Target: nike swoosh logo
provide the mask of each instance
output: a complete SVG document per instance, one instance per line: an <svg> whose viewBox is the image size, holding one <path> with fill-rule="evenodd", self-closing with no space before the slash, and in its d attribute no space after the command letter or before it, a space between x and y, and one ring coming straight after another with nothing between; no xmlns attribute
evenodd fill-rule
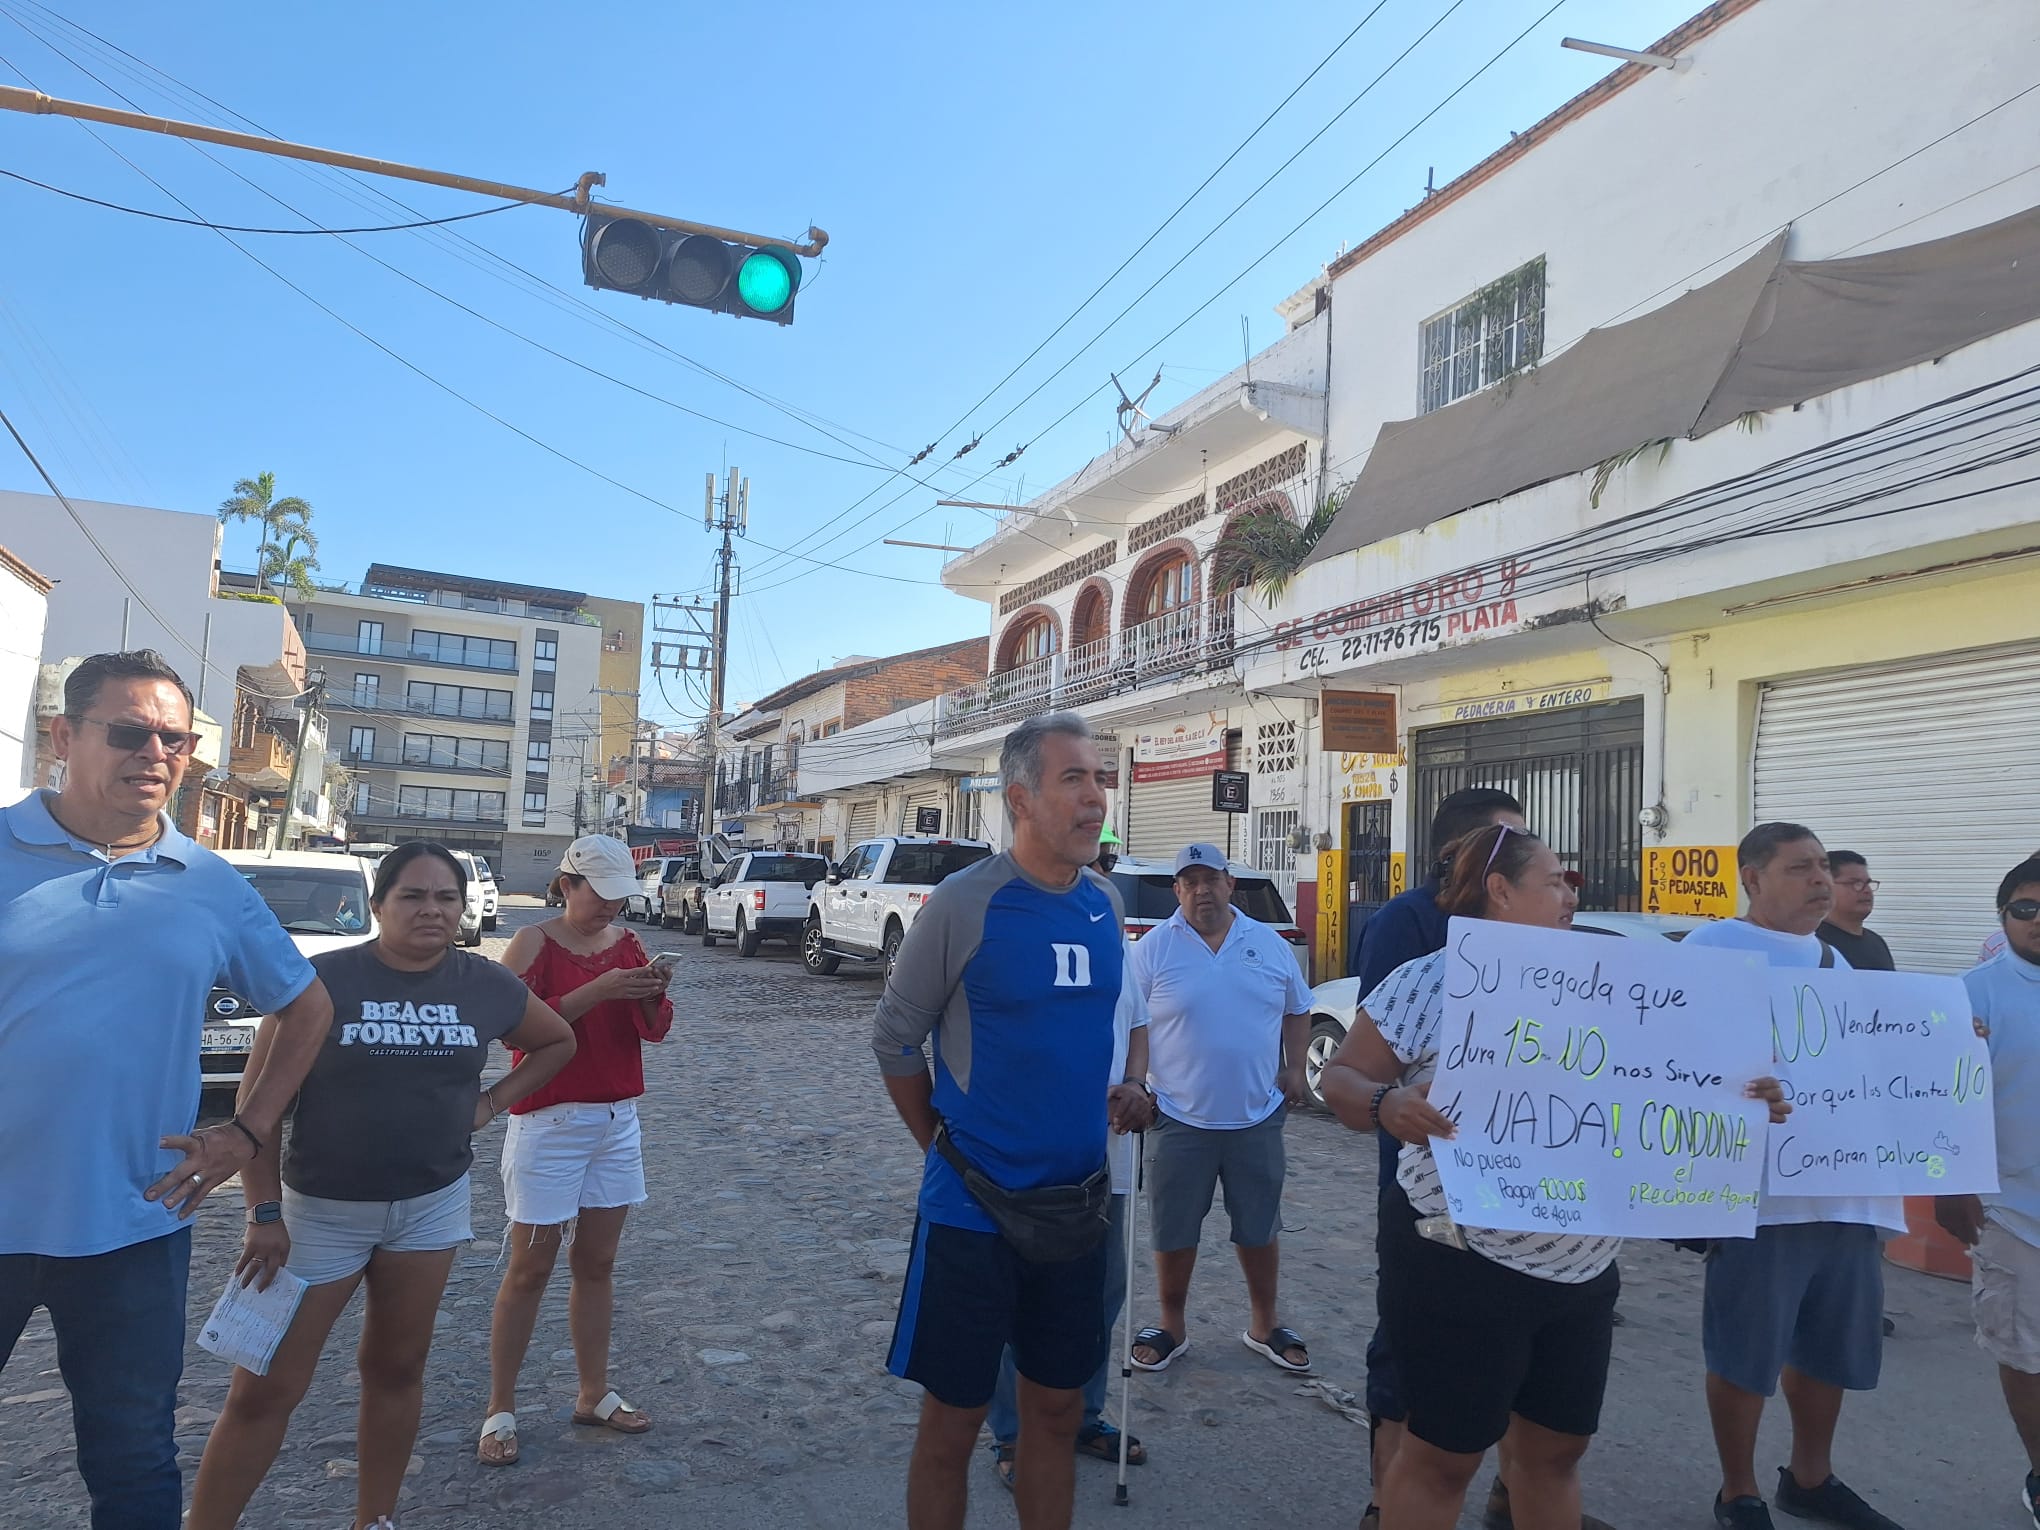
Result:
<svg viewBox="0 0 2040 1530"><path fill-rule="evenodd" d="M1106 913L1103 912L1089 916L1090 922L1097 922L1107 917Z"/></svg>

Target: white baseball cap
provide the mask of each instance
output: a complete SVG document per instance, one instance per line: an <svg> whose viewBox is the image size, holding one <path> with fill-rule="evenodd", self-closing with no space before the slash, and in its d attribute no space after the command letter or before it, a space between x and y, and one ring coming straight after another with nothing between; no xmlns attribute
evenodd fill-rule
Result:
<svg viewBox="0 0 2040 1530"><path fill-rule="evenodd" d="M599 896L608 901L624 901L637 891L637 867L624 843L607 835L590 835L575 840L565 852L559 865L559 871L582 877Z"/></svg>
<svg viewBox="0 0 2040 1530"><path fill-rule="evenodd" d="M1174 863L1174 873L1179 875L1192 866L1208 866L1224 874L1230 874L1228 858L1224 852L1214 845L1207 842L1196 842L1186 847L1176 855Z"/></svg>

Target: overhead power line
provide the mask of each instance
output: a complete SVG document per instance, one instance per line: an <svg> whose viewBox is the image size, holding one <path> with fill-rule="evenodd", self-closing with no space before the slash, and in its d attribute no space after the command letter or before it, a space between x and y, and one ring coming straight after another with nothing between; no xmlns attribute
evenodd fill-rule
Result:
<svg viewBox="0 0 2040 1530"><path fill-rule="evenodd" d="M396 224L343 228L314 227L304 228L265 227L225 224L133 207L80 193L9 170L0 169L0 176L76 201L112 211L162 222L223 232L260 235L303 236L334 236L397 232L464 222L528 206L521 202L507 202L473 212ZM564 195L573 191L570 186L559 194Z"/></svg>

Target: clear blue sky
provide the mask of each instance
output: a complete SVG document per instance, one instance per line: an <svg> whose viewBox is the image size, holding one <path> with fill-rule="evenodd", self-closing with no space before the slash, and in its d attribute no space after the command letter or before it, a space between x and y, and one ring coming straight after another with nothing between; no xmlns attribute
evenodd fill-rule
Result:
<svg viewBox="0 0 2040 1530"><path fill-rule="evenodd" d="M199 11L131 0L63 8L0 0L0 81L185 118L215 110L56 20L61 14L283 137L534 186L567 187L584 169L607 171L610 200L768 233L824 226L833 240L786 329L583 289L572 215L527 208L459 226L462 233L671 348L825 424L848 447L527 283L497 279L483 256L436 233L366 235L364 248L508 328L669 401L851 462L749 438L578 370L424 292L333 239L247 237L242 242L319 301L452 390L629 489L606 483L483 416L330 318L211 232L144 221L0 180L0 398L68 493L192 510L214 507L236 479L266 468L314 505L324 577L354 581L377 559L638 599L707 585L711 544L699 521L704 473L735 461L752 479L752 531L730 657L733 702L850 652L885 653L987 631L987 609L938 587L939 553L877 546L882 535L973 543L989 522L888 471L949 426L1061 321L1373 7L1297 0L1122 6L492 4L214 5ZM1110 442L1109 370L1164 371L1163 408L1230 368L1280 333L1272 305L1419 197L1431 166L1441 184L1614 65L1557 47L1567 33L1640 48L1685 18L1698 0L1571 0L1242 280L1238 273L1548 8L1541 0L1384 0L1377 15L1089 309L916 469L956 496L1000 500L1045 489ZM0 166L92 196L175 213L175 205L72 121L0 113ZM182 143L104 128L107 141L212 221L292 226L287 211ZM227 165L329 227L401 221L405 214L330 173L218 149ZM1441 15L1443 24L1352 110L1093 345L1091 338ZM393 181L382 186L432 217L476 209L478 199ZM8 442L0 486L42 487ZM253 533L229 530L228 563L253 563ZM865 575L777 557L756 544L802 550ZM1216 301L1144 360L1134 359L1215 293ZM992 422L1071 357L1075 361L1005 422ZM974 486L977 473L1023 442L1025 457ZM953 467L940 466L980 427L985 445ZM644 712L670 715L647 677Z"/></svg>

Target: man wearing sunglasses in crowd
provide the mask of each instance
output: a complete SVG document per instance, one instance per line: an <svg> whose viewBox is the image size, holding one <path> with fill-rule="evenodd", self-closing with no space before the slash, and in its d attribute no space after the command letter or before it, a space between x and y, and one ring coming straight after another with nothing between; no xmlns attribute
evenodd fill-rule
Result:
<svg viewBox="0 0 2040 1530"><path fill-rule="evenodd" d="M333 1009L324 987L250 884L229 864L176 830L171 813L195 743L192 693L159 654L145 650L89 656L66 679L63 714L51 720L51 744L64 765L62 790L36 792L0 812L0 1077L8 1081L8 1109L0 1114L0 1157L23 1170L0 1178L0 1367L4 1367L35 1308L49 1309L95 1530L176 1530L183 1506L174 1419L184 1348L191 1216L207 1195L260 1153L275 1153L281 1117L326 1038ZM222 984L280 1021L275 1047L230 1121L198 1131L200 1030L209 991Z"/></svg>
<svg viewBox="0 0 2040 1530"><path fill-rule="evenodd" d="M1992 1195L1939 1197L1935 1211L1942 1226L1973 1251L1973 1311L1979 1344L1999 1365L2002 1392L2030 1462L2021 1499L2036 1525L2040 1525L2040 1167L2040 1045L2040 854L2016 865L1999 884L1997 901L2006 948L1965 975L1975 1020L1988 1033L2000 1184Z"/></svg>

